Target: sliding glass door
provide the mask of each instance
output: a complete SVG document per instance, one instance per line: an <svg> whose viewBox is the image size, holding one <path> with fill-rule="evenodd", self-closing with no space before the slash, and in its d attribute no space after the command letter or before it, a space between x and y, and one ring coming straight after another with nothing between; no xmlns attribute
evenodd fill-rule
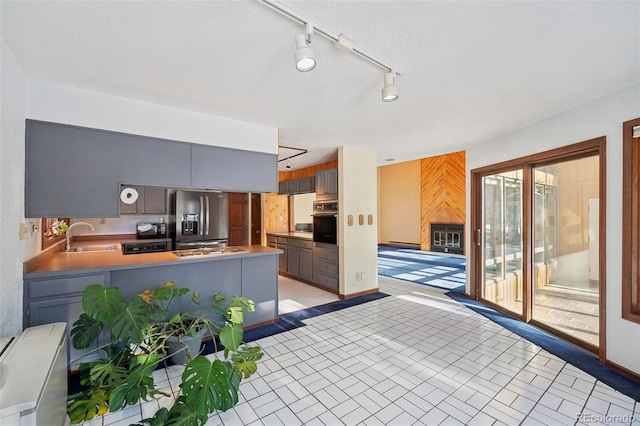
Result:
<svg viewBox="0 0 640 426"><path fill-rule="evenodd" d="M475 244L472 252L474 296L522 320L533 323L579 345L596 352L603 340L604 320L601 308L604 274L602 260L606 257L599 241L604 241L604 230L599 225L604 222L604 137L571 146L472 171L472 227L475 231Z"/></svg>
<svg viewBox="0 0 640 426"><path fill-rule="evenodd" d="M534 238L533 319L547 326L593 345L598 346L599 324L599 264L598 260L599 246L599 208L599 185L598 156L584 158L552 164L534 168Z"/></svg>
<svg viewBox="0 0 640 426"><path fill-rule="evenodd" d="M483 177L483 218L482 239L484 243L482 297L520 316L523 314L522 246L522 170L515 170Z"/></svg>

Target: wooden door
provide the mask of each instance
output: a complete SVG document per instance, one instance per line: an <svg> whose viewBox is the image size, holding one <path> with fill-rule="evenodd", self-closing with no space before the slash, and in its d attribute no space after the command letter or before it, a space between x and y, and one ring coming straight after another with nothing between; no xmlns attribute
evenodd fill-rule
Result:
<svg viewBox="0 0 640 426"><path fill-rule="evenodd" d="M240 245L248 245L248 236L247 234L249 229L248 216L248 193L229 193L229 245L233 246Z"/></svg>

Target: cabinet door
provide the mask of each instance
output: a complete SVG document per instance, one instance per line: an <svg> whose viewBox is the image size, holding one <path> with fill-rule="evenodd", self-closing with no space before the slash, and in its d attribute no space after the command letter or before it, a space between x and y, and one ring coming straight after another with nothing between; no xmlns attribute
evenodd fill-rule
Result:
<svg viewBox="0 0 640 426"><path fill-rule="evenodd" d="M281 181L283 182L279 182L279 184L278 189L279 187L278 193L281 195L285 195L289 194L289 181Z"/></svg>
<svg viewBox="0 0 640 426"><path fill-rule="evenodd" d="M312 280L312 275L313 271L312 266L313 266L312 261L313 257L311 249L305 249L301 248L299 251L298 266L298 276L303 279Z"/></svg>
<svg viewBox="0 0 640 426"><path fill-rule="evenodd" d="M331 200L338 199L338 169L330 169L318 172L316 176L316 195L318 200Z"/></svg>
<svg viewBox="0 0 640 426"><path fill-rule="evenodd" d="M335 196L330 198L337 198L338 192L338 176L337 169L331 169L327 170L326 177L326 191L328 195Z"/></svg>
<svg viewBox="0 0 640 426"><path fill-rule="evenodd" d="M166 188L154 187L150 187L148 186L143 188L143 192L144 196L143 201L143 209L139 212L142 214L166 214L167 206L167 192Z"/></svg>
<svg viewBox="0 0 640 426"><path fill-rule="evenodd" d="M241 294L253 300L255 305L255 311L246 314L245 320L245 324L261 323L278 318L278 290L277 259L273 254L268 256L259 256L242 258L242 287Z"/></svg>
<svg viewBox="0 0 640 426"><path fill-rule="evenodd" d="M138 204L140 201L140 196L144 197L144 192L141 192L143 189L136 186L122 185L120 187L120 194L126 188L131 188L137 191L139 195L139 199L134 202L130 204L125 203L120 199L120 214L138 214Z"/></svg>
<svg viewBox="0 0 640 426"><path fill-rule="evenodd" d="M304 178L300 179L299 183L299 187L300 193L310 193L315 191L315 183L316 179L315 178L307 177L309 178Z"/></svg>
<svg viewBox="0 0 640 426"><path fill-rule="evenodd" d="M192 159L191 163L192 177L191 186L195 188L213 189L226 191L245 192L275 192L278 188L277 155L257 152L211 146L206 145L192 144Z"/></svg>
<svg viewBox="0 0 640 426"><path fill-rule="evenodd" d="M287 272L287 268L288 246L284 244L280 243L279 242L277 248L283 251L283 253L279 254L279 271L283 272Z"/></svg>
<svg viewBox="0 0 640 426"><path fill-rule="evenodd" d="M67 364L85 354L90 352L99 346L101 343L100 339L88 348L84 349L74 349L70 333L74 323L84 311L82 304L82 297L78 295L56 298L48 298L29 303L28 308L28 320L27 327L58 322L63 322L67 323ZM78 362L87 362L89 357L85 358ZM92 354L91 360L98 356Z"/></svg>
<svg viewBox="0 0 640 426"><path fill-rule="evenodd" d="M292 194L296 194L300 192L300 181L298 180L288 181L289 185L289 193Z"/></svg>
<svg viewBox="0 0 640 426"><path fill-rule="evenodd" d="M297 277L299 273L299 268L298 264L299 258L299 248L292 246L288 246L287 272L288 273Z"/></svg>

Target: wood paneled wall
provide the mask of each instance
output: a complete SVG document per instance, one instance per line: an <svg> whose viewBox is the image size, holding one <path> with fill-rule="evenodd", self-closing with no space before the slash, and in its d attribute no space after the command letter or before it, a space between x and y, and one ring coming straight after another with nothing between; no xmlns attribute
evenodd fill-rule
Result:
<svg viewBox="0 0 640 426"><path fill-rule="evenodd" d="M279 195L276 193L267 193L265 196L265 230L290 230L290 208L288 195ZM298 179L306 177L313 177L319 171L335 168L338 168L338 160L291 171L278 171L278 182Z"/></svg>
<svg viewBox="0 0 640 426"><path fill-rule="evenodd" d="M278 171L278 181L281 182L285 181L294 180L307 177L314 177L316 173L320 171L329 169L338 168L338 160L328 162L317 165L295 170L289 171Z"/></svg>
<svg viewBox="0 0 640 426"><path fill-rule="evenodd" d="M466 194L465 190L466 180L466 155L464 151L421 159L421 240L420 244L422 250L430 250L431 239L430 230L431 223L454 223L465 224L466 216ZM468 237L468 233L465 225L465 242Z"/></svg>

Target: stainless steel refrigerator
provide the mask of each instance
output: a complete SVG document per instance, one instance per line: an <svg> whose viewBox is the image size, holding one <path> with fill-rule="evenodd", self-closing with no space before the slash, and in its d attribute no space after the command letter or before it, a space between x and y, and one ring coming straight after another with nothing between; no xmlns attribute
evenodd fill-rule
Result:
<svg viewBox="0 0 640 426"><path fill-rule="evenodd" d="M175 234L174 249L179 250L200 247L219 247L228 245L229 229L229 205L227 193L212 192L176 191L172 219L175 224Z"/></svg>

